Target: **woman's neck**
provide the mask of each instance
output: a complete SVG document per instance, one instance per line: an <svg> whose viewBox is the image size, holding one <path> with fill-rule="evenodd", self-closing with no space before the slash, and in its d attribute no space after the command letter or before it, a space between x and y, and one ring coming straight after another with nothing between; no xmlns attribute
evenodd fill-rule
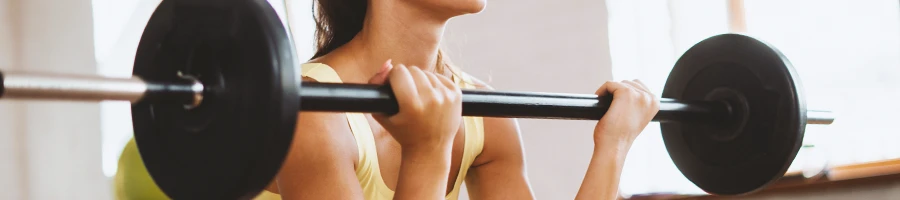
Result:
<svg viewBox="0 0 900 200"><path fill-rule="evenodd" d="M359 66L360 75L367 76L374 75L382 67L384 62L391 58L393 64L403 64L409 66L416 66L426 71L435 71L438 62L437 55L443 32L448 19L431 19L423 17L433 15L400 1L386 1L393 2L380 5L370 5L362 31L347 44L337 50L343 52L341 57L348 58L355 66Z"/></svg>

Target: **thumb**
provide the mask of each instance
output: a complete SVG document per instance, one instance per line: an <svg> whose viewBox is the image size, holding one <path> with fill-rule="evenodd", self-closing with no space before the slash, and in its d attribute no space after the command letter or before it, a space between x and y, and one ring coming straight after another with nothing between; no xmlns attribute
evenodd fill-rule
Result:
<svg viewBox="0 0 900 200"><path fill-rule="evenodd" d="M391 59L388 59L383 65L379 71L379 72L374 75L368 82L368 83L373 84L384 84L393 66L391 63Z"/></svg>

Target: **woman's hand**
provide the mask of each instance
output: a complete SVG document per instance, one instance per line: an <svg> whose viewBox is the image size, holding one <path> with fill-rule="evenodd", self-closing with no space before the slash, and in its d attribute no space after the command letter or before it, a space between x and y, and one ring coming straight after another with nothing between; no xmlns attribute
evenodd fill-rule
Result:
<svg viewBox="0 0 900 200"><path fill-rule="evenodd" d="M369 81L373 84L383 84L386 78L390 83L391 87L398 102L399 112L390 116L372 114L374 118L386 129L401 146L401 164L394 199L444 199L450 168L453 141L461 123L461 89L446 77L429 72L425 72L414 66L408 67L400 65L394 68L389 59L384 65L381 71Z"/></svg>
<svg viewBox="0 0 900 200"><path fill-rule="evenodd" d="M391 116L377 115L372 115L394 138L403 148L444 146L451 144L460 126L462 105L461 100L462 94L460 88L447 77L424 71L414 66L407 67L401 64L394 68L389 59L384 65L381 72L370 80L370 84L383 84L385 80L389 81L399 106L399 112Z"/></svg>
<svg viewBox="0 0 900 200"><path fill-rule="evenodd" d="M659 110L659 102L655 95L651 93L647 87L638 80L628 81L617 82L609 81L602 85L595 93L600 96L613 95L612 103L607 112L598 122L594 131L594 138L595 144L601 144L611 142L624 142L630 145L649 123Z"/></svg>
<svg viewBox="0 0 900 200"><path fill-rule="evenodd" d="M594 199L616 199L618 195L618 185L626 155L636 137L638 136L657 113L659 109L658 99L638 80L633 81L607 82L598 89L596 93L601 96L613 95L612 103L605 115L598 122L594 131L595 148L591 161L580 189L576 197L577 200Z"/></svg>

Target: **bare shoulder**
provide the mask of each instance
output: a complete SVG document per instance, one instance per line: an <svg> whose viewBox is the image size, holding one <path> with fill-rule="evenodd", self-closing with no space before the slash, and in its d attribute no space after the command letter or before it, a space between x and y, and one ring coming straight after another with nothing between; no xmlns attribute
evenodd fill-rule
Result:
<svg viewBox="0 0 900 200"><path fill-rule="evenodd" d="M348 121L344 113L326 112L299 112L292 148L289 157L298 156L316 156L322 153L327 153L331 154L337 158L356 156L355 140L348 125ZM314 79L307 77L303 77L303 82L319 82ZM354 161L356 159L348 159ZM304 159L303 161L309 161Z"/></svg>
<svg viewBox="0 0 900 200"><path fill-rule="evenodd" d="M473 166L480 166L498 160L512 160L516 163L514 160L522 160L522 146L520 134L517 121L512 118L483 117L484 127L484 147L482 152L474 161ZM479 90L495 90L493 87L480 79L471 75L463 73L471 83Z"/></svg>
<svg viewBox="0 0 900 200"><path fill-rule="evenodd" d="M297 195L300 190L308 192L317 186L308 185L312 183L329 183L337 185L342 185L355 179L354 172L357 154L355 140L349 127L346 115L342 113L312 112L299 112L291 148L276 179L277 184L271 184L267 189L268 191L282 194L289 193L293 196ZM302 81L315 82L314 79L304 77ZM349 180L345 182L340 180Z"/></svg>
<svg viewBox="0 0 900 200"><path fill-rule="evenodd" d="M518 125L516 119L512 118L484 117L484 144L482 152L475 159L470 172L466 178L466 182L470 198L475 199L534 199L525 173L524 149ZM477 78L464 74L472 85L481 90L495 90L492 86Z"/></svg>
<svg viewBox="0 0 900 200"><path fill-rule="evenodd" d="M349 159L355 155L355 140L349 127L346 116L342 113L312 112L299 112L291 150L288 159L296 159L303 162L316 162L321 161L323 155L329 155L334 157L324 157L324 159L345 159L351 161L356 159Z"/></svg>

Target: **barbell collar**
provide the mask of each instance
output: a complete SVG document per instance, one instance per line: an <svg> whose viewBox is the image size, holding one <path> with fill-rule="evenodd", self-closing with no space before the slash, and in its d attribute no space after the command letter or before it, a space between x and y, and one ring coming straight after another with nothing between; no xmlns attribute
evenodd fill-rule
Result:
<svg viewBox="0 0 900 200"><path fill-rule="evenodd" d="M808 110L807 113L807 124L828 125L832 124L835 119L835 117L834 113L830 111L816 110Z"/></svg>

